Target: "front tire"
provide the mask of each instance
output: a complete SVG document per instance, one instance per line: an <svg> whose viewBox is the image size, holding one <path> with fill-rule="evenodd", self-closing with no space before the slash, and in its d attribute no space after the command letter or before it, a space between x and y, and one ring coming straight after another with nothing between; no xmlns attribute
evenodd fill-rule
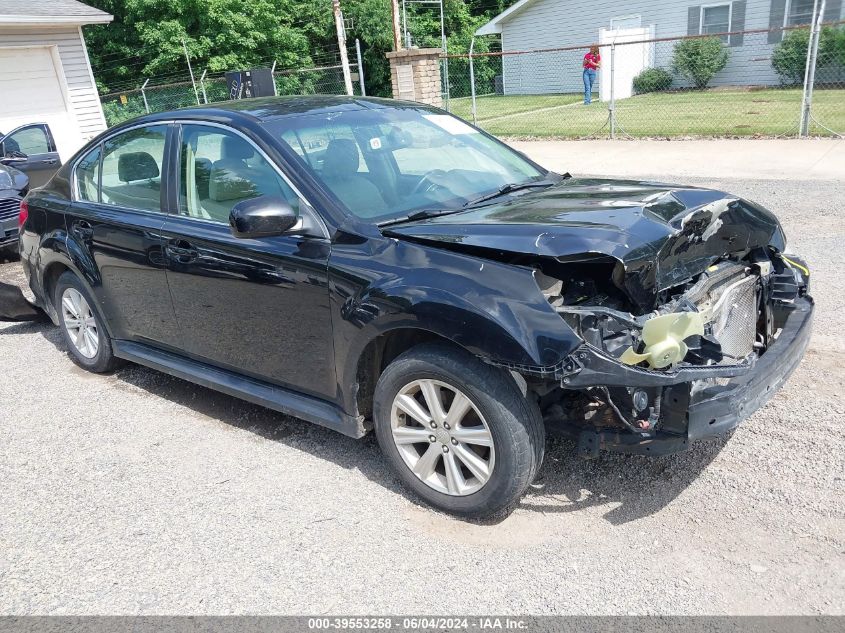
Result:
<svg viewBox="0 0 845 633"><path fill-rule="evenodd" d="M374 424L380 446L403 483L429 504L450 513L470 518L488 518L510 513L537 473L543 458L545 437L542 418L536 403L519 389L513 378L506 372L488 365L464 351L441 344L421 344L402 354L385 369L377 384L374 397Z"/></svg>
<svg viewBox="0 0 845 633"><path fill-rule="evenodd" d="M69 271L62 274L56 284L54 295L54 305L59 317L59 323L72 360L82 368L95 373L103 373L111 371L117 367L120 361L114 356L111 340L95 307L96 304L85 287L76 275Z"/></svg>

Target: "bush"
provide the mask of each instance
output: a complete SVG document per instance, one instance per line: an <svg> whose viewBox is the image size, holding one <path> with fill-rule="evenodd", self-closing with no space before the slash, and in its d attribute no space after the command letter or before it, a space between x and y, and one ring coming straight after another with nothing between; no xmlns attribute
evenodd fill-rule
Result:
<svg viewBox="0 0 845 633"><path fill-rule="evenodd" d="M805 76L810 33L810 29L801 29L788 32L780 43L773 49L771 64L784 84L802 84ZM837 30L826 26L821 32L818 51L818 68L831 64L845 65L845 30Z"/></svg>
<svg viewBox="0 0 845 633"><path fill-rule="evenodd" d="M719 38L715 37L706 37L679 41L674 48L672 66L674 72L687 79L700 89L706 88L708 84L715 74L726 67L729 55L728 51Z"/></svg>
<svg viewBox="0 0 845 633"><path fill-rule="evenodd" d="M656 68L646 68L633 79L633 86L635 91L639 94L658 91L663 91L669 89L673 80L672 75L664 69Z"/></svg>

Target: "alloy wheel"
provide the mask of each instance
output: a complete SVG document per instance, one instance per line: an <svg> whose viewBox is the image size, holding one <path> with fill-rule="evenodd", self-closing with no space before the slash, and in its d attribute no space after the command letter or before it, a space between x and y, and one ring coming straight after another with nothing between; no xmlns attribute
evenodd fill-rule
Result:
<svg viewBox="0 0 845 633"><path fill-rule="evenodd" d="M61 306L64 326L72 343L78 352L86 358L92 359L97 355L99 348L99 336L97 324L91 308L82 294L74 288L68 288L62 293Z"/></svg>
<svg viewBox="0 0 845 633"><path fill-rule="evenodd" d="M437 491L452 496L465 496L477 492L488 482L493 472L495 457L494 440L486 421L470 398L457 388L436 380L423 379L414 381L402 388L394 399L391 410L391 434L396 447L405 464L425 484Z"/></svg>

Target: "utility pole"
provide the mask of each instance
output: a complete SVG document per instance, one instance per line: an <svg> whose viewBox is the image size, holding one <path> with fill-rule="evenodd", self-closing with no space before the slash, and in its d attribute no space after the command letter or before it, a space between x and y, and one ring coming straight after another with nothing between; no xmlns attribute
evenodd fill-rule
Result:
<svg viewBox="0 0 845 633"><path fill-rule="evenodd" d="M333 12L336 26L337 36L345 87L347 95L352 96L353 90L347 49L346 44L345 29L339 0L333 0Z"/></svg>
<svg viewBox="0 0 845 633"><path fill-rule="evenodd" d="M394 51L398 51L403 49L400 25L400 15L399 11L398 0L391 0L392 25L393 33L393 37Z"/></svg>
<svg viewBox="0 0 845 633"><path fill-rule="evenodd" d="M402 0L402 26L404 37L404 44L406 48L410 48L411 44L410 37L408 29L407 21L406 0Z"/></svg>
<svg viewBox="0 0 845 633"><path fill-rule="evenodd" d="M808 51L804 85L799 133L799 137L807 137L809 132L814 84L821 27L826 4L826 0L815 0L810 38L808 45Z"/></svg>
<svg viewBox="0 0 845 633"><path fill-rule="evenodd" d="M185 40L182 38L182 43L184 52L186 59L190 77L197 104L200 105L199 93L196 86L188 52Z"/></svg>
<svg viewBox="0 0 845 633"><path fill-rule="evenodd" d="M355 42L357 62L359 81L360 91L362 96L366 96L365 80L363 66L361 50L360 44L360 40L356 38Z"/></svg>

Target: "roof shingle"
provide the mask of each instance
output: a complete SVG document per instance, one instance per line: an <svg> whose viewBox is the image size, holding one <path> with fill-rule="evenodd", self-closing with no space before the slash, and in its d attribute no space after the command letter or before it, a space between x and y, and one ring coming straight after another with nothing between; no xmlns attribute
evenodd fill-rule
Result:
<svg viewBox="0 0 845 633"><path fill-rule="evenodd" d="M87 5L77 0L1 0L0 5L0 16L11 16L23 18L29 17L46 18L54 17L65 18L102 18L110 14Z"/></svg>

